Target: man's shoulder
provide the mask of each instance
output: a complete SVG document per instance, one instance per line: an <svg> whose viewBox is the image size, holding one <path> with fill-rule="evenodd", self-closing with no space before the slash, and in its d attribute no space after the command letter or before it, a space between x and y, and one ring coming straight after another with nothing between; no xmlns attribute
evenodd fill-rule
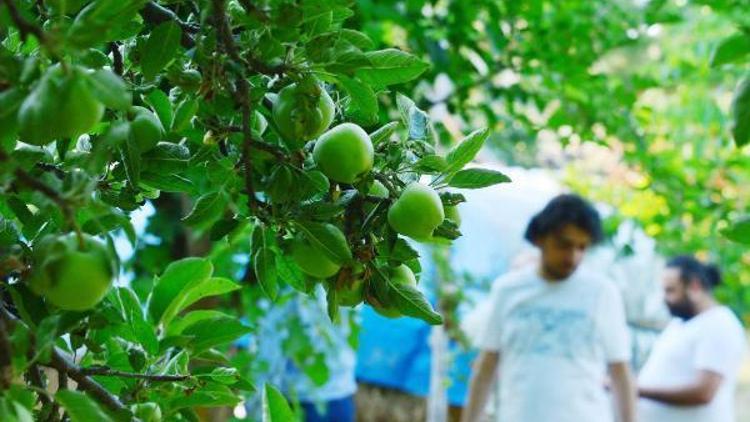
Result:
<svg viewBox="0 0 750 422"><path fill-rule="evenodd" d="M705 319L708 324L714 328L710 328L715 330L717 326L724 327L724 329L729 329L734 330L737 332L742 332L743 330L742 324L734 312L729 307L722 305L718 305L714 310L709 311L708 318Z"/></svg>
<svg viewBox="0 0 750 422"><path fill-rule="evenodd" d="M585 269L580 269L574 276L577 283L583 285L587 288L595 291L598 290L614 293L618 292L618 287L612 279L594 271Z"/></svg>
<svg viewBox="0 0 750 422"><path fill-rule="evenodd" d="M498 289L511 289L524 286L529 285L536 280L535 270L531 267L526 267L522 268L514 269L497 277L493 283L493 288Z"/></svg>

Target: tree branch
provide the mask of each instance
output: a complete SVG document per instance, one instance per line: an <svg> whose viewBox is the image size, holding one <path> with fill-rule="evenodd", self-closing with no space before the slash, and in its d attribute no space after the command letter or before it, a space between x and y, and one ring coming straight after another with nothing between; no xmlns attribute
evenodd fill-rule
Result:
<svg viewBox="0 0 750 422"><path fill-rule="evenodd" d="M120 402L118 398L108 391L98 383L82 373L80 368L66 357L58 348L54 347L51 354L51 362L47 365L61 372L66 374L77 383L77 388L88 393L97 400L115 412L129 412L127 408ZM4 320L7 325L12 327L16 324L26 324L9 311L3 304L0 304L0 319Z"/></svg>
<svg viewBox="0 0 750 422"><path fill-rule="evenodd" d="M81 368L81 373L88 376L109 376L127 378L146 379L144 380L159 382L168 382L185 381L192 377L188 375L156 375L133 373L116 370L101 366L95 367Z"/></svg>
<svg viewBox="0 0 750 422"><path fill-rule="evenodd" d="M242 161L244 169L245 184L248 197L248 207L251 212L255 209L256 201L252 177L252 167L250 150L254 141L252 137L250 116L252 112L250 102L250 90L249 85L242 70L247 68L247 64L239 54L230 29L226 13L224 0L212 0L214 17L220 39L226 52L239 68L235 66L229 66L234 72L237 89L233 91L234 103L240 107L242 116L242 131L243 135L242 154Z"/></svg>
<svg viewBox="0 0 750 422"><path fill-rule="evenodd" d="M181 45L186 48L192 48L195 44L195 40L190 35L198 32L199 28L195 26L182 21L173 11L160 5L153 1L149 1L140 12L143 19L147 22L156 25L170 20L175 22L182 30Z"/></svg>
<svg viewBox="0 0 750 422"><path fill-rule="evenodd" d="M29 34L33 35L42 43L46 43L46 36L40 27L25 20L20 14L16 6L13 2L13 0L0 0L0 3L5 3L8 9L11 19L19 30L20 34L21 40L25 42Z"/></svg>
<svg viewBox="0 0 750 422"><path fill-rule="evenodd" d="M12 349L10 343L8 330L4 320L0 319L0 391L4 390L10 387L13 375L11 356Z"/></svg>
<svg viewBox="0 0 750 422"><path fill-rule="evenodd" d="M118 45L116 42L110 42L108 46L113 55L113 69L118 76L122 77L124 72L123 65L123 58Z"/></svg>

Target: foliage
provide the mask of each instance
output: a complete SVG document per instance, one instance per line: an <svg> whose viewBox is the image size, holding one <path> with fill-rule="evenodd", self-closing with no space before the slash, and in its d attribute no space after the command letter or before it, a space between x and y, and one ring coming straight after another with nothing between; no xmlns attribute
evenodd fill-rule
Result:
<svg viewBox="0 0 750 422"><path fill-rule="evenodd" d="M499 173L462 170L476 155L490 132L477 129L443 157L436 149L436 135L426 113L394 89L421 76L431 65L405 49L380 48L364 33L347 26L354 13L349 1L258 2L213 0L163 4L142 0L45 1L1 0L0 5L0 270L1 281L0 358L1 420L33 416L57 420L61 408L71 420L116 420L159 413L167 420L195 420L207 407L234 406L255 389L242 354L232 357L226 353L232 341L254 331L253 323L262 311L252 309L260 292L270 300L281 300L285 284L309 293L317 282L326 287L330 318L338 319L338 291L350 292L349 285L364 280L363 297L345 303L368 302L437 324L443 321L414 285L390 280L389 274L406 264L418 273L417 253L387 224L387 210L406 186L422 178L445 195L439 201L451 206L463 199L446 191L449 187L476 188L510 181ZM134 279L129 287L119 283L94 308L88 301L77 313L54 307L47 290L29 289L29 275L35 271L33 256L44 236L61 234L72 240L63 254L84 253L90 234L104 239L114 256L115 242L124 233L136 254L125 265L124 279ZM336 173L334 156L346 167L351 156L335 149L353 137L337 140L323 169L312 154L315 139L333 123L354 126L364 157L336 181L325 176ZM305 277L293 260L289 247L301 240L341 268L327 280ZM51 397L43 393L47 381L39 367L56 368L60 381L74 379L80 392L62 390ZM265 393L267 418L284 418L281 394L267 386ZM130 218L146 205L156 211L143 235ZM453 221L445 220L430 238L447 241L460 235ZM388 190L387 195L368 195L375 179ZM34 390L17 392L24 382Z"/></svg>

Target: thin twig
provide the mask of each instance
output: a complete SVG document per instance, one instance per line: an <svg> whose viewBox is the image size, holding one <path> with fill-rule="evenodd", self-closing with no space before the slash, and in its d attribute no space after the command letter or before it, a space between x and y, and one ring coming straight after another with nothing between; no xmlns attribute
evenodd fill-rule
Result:
<svg viewBox="0 0 750 422"><path fill-rule="evenodd" d="M253 139L250 139L250 148L260 150L267 152L271 154L276 158L280 160L286 160L286 155L284 152L284 150L274 145ZM244 129L239 126L233 125L226 128L233 132L243 132Z"/></svg>
<svg viewBox="0 0 750 422"><path fill-rule="evenodd" d="M125 378L132 378L141 379L158 382L169 382L184 381L190 379L190 375L155 375L126 372L112 369L105 367L90 367L88 368L81 368L81 373L88 376L109 376Z"/></svg>

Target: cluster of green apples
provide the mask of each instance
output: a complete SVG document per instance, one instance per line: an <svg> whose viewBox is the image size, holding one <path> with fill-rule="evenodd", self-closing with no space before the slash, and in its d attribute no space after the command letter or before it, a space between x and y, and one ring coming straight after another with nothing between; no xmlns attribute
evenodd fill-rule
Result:
<svg viewBox="0 0 750 422"><path fill-rule="evenodd" d="M331 181L343 184L355 184L372 171L375 157L372 140L366 131L355 123L343 123L330 128L335 116L335 104L322 85L315 83L292 83L281 90L275 100L272 112L274 121L287 145L299 149L314 140L313 159L318 169ZM455 207L444 207L441 198L433 188L421 183L415 182L407 185L389 207L387 214L387 222L398 233L420 242L430 242L434 231L447 217L459 225L458 213ZM291 242L291 256L304 274L315 279L328 279L342 272L342 265L300 236ZM348 281L336 282L338 303L347 306L354 306L365 301L363 271L359 263L347 269ZM390 270L391 284L416 287L417 280L411 269L403 264ZM380 181L374 180L366 194L387 200L392 194ZM381 314L391 317L401 316L400 312L390 304L370 303Z"/></svg>

